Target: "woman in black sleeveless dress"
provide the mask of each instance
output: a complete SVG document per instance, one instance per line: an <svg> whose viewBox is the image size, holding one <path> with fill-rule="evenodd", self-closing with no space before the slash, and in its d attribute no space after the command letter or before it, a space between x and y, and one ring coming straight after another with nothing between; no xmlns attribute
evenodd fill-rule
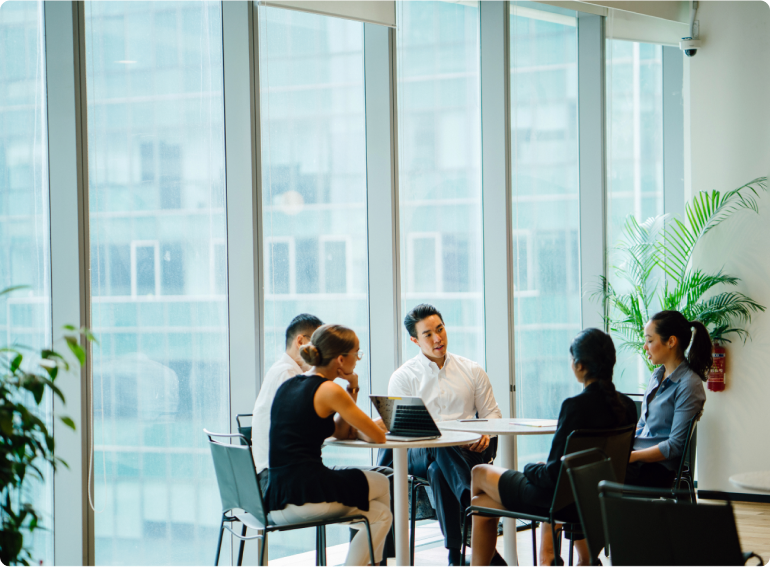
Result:
<svg viewBox="0 0 770 567"><path fill-rule="evenodd" d="M570 346L572 361L571 368L577 380L585 386L581 393L563 402L547 463L527 464L522 472L489 465L477 465L472 472L472 505L514 510L526 513L548 515L568 437L576 429L610 429L634 424L636 420L636 407L630 398L616 391L612 378L616 357L614 345L609 335L597 329L588 329L578 334ZM477 516L472 519L472 565L489 565L494 553L497 534L498 518L485 518ZM544 523L541 532L540 565L551 565L554 555L551 527ZM591 561L585 540L574 541L578 552L578 565L590 565Z"/></svg>
<svg viewBox="0 0 770 567"><path fill-rule="evenodd" d="M323 325L313 333L310 344L301 346L300 354L312 367L307 373L289 379L277 391L272 405L269 441L269 476L267 502L271 519L278 525L361 513L369 519L376 562L381 561L384 543L392 523L388 478L379 473L354 469L331 470L322 463L321 451L324 440L332 436L341 439L361 438L380 443L385 442L385 432L357 407L358 377L354 370L360 356L359 341L352 329L339 325ZM368 565L370 560L367 534L363 524L352 524L359 531L350 543L346 565ZM348 382L346 391L333 381L339 377Z"/></svg>

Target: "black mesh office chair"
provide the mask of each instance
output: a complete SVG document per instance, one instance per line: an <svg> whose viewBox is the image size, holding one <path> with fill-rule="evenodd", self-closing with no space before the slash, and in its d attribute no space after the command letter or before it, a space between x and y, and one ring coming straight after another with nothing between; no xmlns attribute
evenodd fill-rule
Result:
<svg viewBox="0 0 770 567"><path fill-rule="evenodd" d="M530 522L546 522L551 525L556 562L561 565L561 532L571 533L580 532L580 522L576 510L568 508L574 503L574 496L563 466L559 473L551 507L546 515L535 515L506 510L473 506L468 507L463 525L463 540L462 557L464 563L466 547L465 542L471 516L501 517L501 516L526 520ZM580 464L587 464L597 459L596 454L586 450L591 449L599 449L610 458L616 478L624 479L634 437L635 425L631 425L620 428L603 430L575 430L568 437L564 455L569 455L583 451L587 454L580 460ZM533 537L533 557L537 557L535 542ZM573 548L571 545L569 560L573 564ZM563 528L557 528L557 522L562 523Z"/></svg>
<svg viewBox="0 0 770 567"><path fill-rule="evenodd" d="M369 522L364 515L355 515L284 525L275 525L269 520L256 472L251 451L250 441L242 434L217 434L203 430L209 440L223 510L214 565L218 565L223 534L225 529L240 540L240 544L237 565L242 565L245 541L255 539L261 540L261 547L259 555L259 565L264 565L267 534L272 531L283 531L345 523L365 523L368 535L371 565L374 565L374 555ZM325 546L325 533L318 530L316 540L316 565L326 565ZM229 527L235 521L242 523L242 530L239 535ZM238 445L224 443L236 438L242 443ZM257 535L246 536L249 528L257 531Z"/></svg>
<svg viewBox="0 0 770 567"><path fill-rule="evenodd" d="M253 414L238 414L235 416L238 430L239 433L250 443L252 439L252 422ZM241 444L245 444L243 440L241 440ZM240 423L243 418L244 423Z"/></svg>
<svg viewBox="0 0 770 567"><path fill-rule="evenodd" d="M600 565L599 554L605 546L604 530L599 501L598 484L602 481L610 481L615 482L616 478L611 460L601 451L596 448L564 456L562 461L571 485L586 542L593 565ZM588 464L584 463L586 454L593 454L596 460Z"/></svg>
<svg viewBox="0 0 770 567"><path fill-rule="evenodd" d="M693 473L696 455L697 433L697 425L704 412L701 411L691 419L688 425L687 437L685 442L674 482L672 488L672 495L677 501L684 496L686 496L686 501L696 503L697 499L694 487L694 482ZM686 494L681 491L683 482L687 484L688 490Z"/></svg>
<svg viewBox="0 0 770 567"><path fill-rule="evenodd" d="M755 557L763 564L762 558L751 552L742 553L731 504L727 502L721 505L706 505L672 501L670 491L646 488L625 486L617 483L602 481L598 486L605 538L613 565L744 565L751 557ZM681 496L686 496L688 492L682 491Z"/></svg>

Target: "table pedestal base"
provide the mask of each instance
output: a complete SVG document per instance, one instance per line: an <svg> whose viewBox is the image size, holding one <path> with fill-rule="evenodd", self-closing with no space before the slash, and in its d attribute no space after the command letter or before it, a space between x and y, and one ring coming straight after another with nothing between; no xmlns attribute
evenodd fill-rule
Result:
<svg viewBox="0 0 770 567"><path fill-rule="evenodd" d="M406 448L393 448L394 476L394 514L395 536L396 565L401 566L410 566L409 544L408 499L408 460Z"/></svg>
<svg viewBox="0 0 770 567"><path fill-rule="evenodd" d="M517 547L517 520L509 518L503 518L503 526L504 558L507 564L511 566L518 566ZM517 464L516 447L516 435L498 435L498 446L501 450L500 454L501 466L507 469L518 470Z"/></svg>

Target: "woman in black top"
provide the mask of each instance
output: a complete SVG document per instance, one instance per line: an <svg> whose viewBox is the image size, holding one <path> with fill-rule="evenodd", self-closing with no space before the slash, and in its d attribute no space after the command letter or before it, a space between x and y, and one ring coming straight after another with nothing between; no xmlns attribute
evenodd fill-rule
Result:
<svg viewBox="0 0 770 567"><path fill-rule="evenodd" d="M615 350L611 337L597 329L586 329L574 339L570 347L572 359L571 368L577 380L585 386L583 392L562 402L556 430L547 463L526 464L523 472L487 465L475 466L472 472L472 505L513 510L527 513L547 515L553 498L559 471L568 436L576 429L608 429L635 424L637 411L631 399L617 392L612 381L613 368L616 360ZM489 565L494 553L497 534L498 518L485 518L477 516L473 518L472 546L472 565ZM554 560L554 554L551 527L544 523L541 532L540 565L548 565ZM575 541L578 552L578 565L589 565L591 560L584 540Z"/></svg>
<svg viewBox="0 0 770 567"><path fill-rule="evenodd" d="M310 344L301 346L300 353L304 360L313 366L307 373L287 380L277 391L271 409L271 424L269 436L269 474L267 504L271 519L278 525L355 514L365 515L369 519L376 561L380 562L385 539L392 523L389 481L380 473L355 469L332 470L323 465L321 453L324 440L331 436L341 439L360 438L380 443L385 442L385 432L355 404L359 390L355 365L361 357L358 339L352 329L339 325L323 325L313 333ZM346 565L365 565L369 563L368 538L363 524L354 524L350 526L359 530L351 542ZM336 377L347 381L346 390L333 382Z"/></svg>

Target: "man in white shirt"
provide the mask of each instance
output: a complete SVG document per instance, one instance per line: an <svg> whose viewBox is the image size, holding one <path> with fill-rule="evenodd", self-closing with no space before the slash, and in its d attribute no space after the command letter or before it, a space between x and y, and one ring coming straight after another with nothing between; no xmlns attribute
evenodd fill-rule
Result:
<svg viewBox="0 0 770 567"><path fill-rule="evenodd" d="M286 349L284 354L274 363L265 376L254 407L252 419L252 452L256 469L263 491L267 484L269 437L271 419L270 414L274 397L279 387L289 379L306 371L310 368L300 356L299 350L302 345L309 343L313 332L324 323L318 317L308 314L300 314L293 318L286 330Z"/></svg>
<svg viewBox="0 0 770 567"><path fill-rule="evenodd" d="M414 396L422 398L435 421L478 418L483 419L503 417L496 403L489 378L480 365L466 358L447 352L448 339L442 316L434 306L422 304L412 309L405 318L404 323L412 342L420 348L421 352L398 368L390 378L388 396ZM409 473L429 479L438 518L449 554L449 565L458 565L460 557L462 512L470 503L471 468L478 464L489 463L494 457L496 442L490 446L490 436L483 436L477 443L463 447L409 449ZM381 451L379 465L392 466L390 451Z"/></svg>

